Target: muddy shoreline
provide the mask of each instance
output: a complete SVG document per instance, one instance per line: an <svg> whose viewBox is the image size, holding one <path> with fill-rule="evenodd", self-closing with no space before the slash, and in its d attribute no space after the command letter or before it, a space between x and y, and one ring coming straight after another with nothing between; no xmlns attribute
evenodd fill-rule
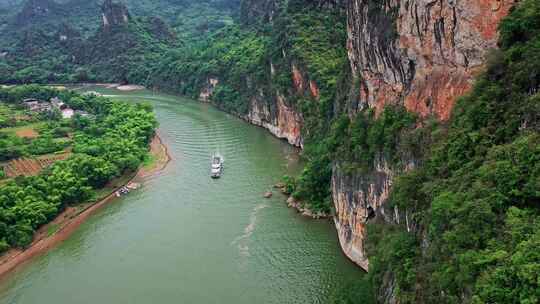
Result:
<svg viewBox="0 0 540 304"><path fill-rule="evenodd" d="M90 203L79 206L69 207L57 216L53 221L42 227L35 234L34 240L30 246L24 250L18 249L12 249L0 256L0 278L4 277L28 261L35 257L45 253L70 237L73 232L90 217L97 211L109 203L113 202L116 197L116 191L120 188L132 182L142 182L146 178L161 172L171 160L168 150L157 133L150 144L150 152L156 159L152 166L147 168L141 167L137 172L133 174L124 182L120 185L114 187L108 195L94 203ZM59 227L54 233L49 234L50 229L53 229Z"/></svg>

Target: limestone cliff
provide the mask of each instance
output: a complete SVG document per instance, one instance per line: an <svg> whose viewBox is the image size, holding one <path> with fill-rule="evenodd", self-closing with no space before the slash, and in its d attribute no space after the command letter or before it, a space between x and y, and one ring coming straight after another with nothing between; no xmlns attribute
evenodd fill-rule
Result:
<svg viewBox="0 0 540 304"><path fill-rule="evenodd" d="M121 3L114 2L111 0L106 0L103 4L101 8L102 12L102 27L106 30L116 26L124 25L128 23L130 18L130 15L126 6Z"/></svg>
<svg viewBox="0 0 540 304"><path fill-rule="evenodd" d="M353 110L366 107L381 109L387 103L403 103L409 110L425 116L432 114L443 120L447 120L456 98L470 89L473 76L483 64L487 51L496 47L497 37L497 27L500 21L508 12L515 0L447 0L443 1L423 0L402 1L398 0L375 1L371 0L350 0L348 4L348 50L353 74L360 79L360 95L356 97L352 105Z"/></svg>
<svg viewBox="0 0 540 304"><path fill-rule="evenodd" d="M266 88L257 84L253 83L249 89L254 92L249 99L247 113L243 114L235 113L243 119L252 124L265 128L276 137L287 140L290 144L299 147L303 146L302 130L303 120L301 113L288 101L286 96L278 90L270 91ZM214 93L220 82L219 78L215 77L209 77L201 89L199 95L199 100L203 102L212 102ZM301 75L299 71L296 79L302 83L295 89L300 90L307 90L303 86L307 83Z"/></svg>
<svg viewBox="0 0 540 304"><path fill-rule="evenodd" d="M266 102L263 94L253 97L250 102L249 112L244 118L251 123L268 129L272 134L279 138L285 139L292 145L300 147L303 145L303 140L301 134L303 120L301 115L294 107L287 105L285 97L278 93L268 102Z"/></svg>
<svg viewBox="0 0 540 304"><path fill-rule="evenodd" d="M340 99L339 96L346 95L347 88L338 89L335 95L335 105L331 113L324 113L329 121L345 113L351 118L363 109L372 108L379 114L386 105L399 104L423 118L432 116L442 121L448 120L456 99L471 88L474 76L480 71L489 51L497 46L497 28L500 21L509 11L516 0L407 0L326 0L281 1L277 0L244 0L242 4L241 18L245 27L262 23L272 30L279 31L279 24L291 21L281 19L282 7L288 7L294 10L309 7L320 9L345 7L347 18L347 41L346 45L351 74L347 80L351 87L349 97ZM252 123L266 128L278 137L285 138L292 144L302 146L309 118L294 101L296 95L315 103L322 100L324 87L313 80L301 62L287 54L287 42L274 49L275 54L262 67L269 76L263 81L256 82L246 78L245 88L249 95L247 113L243 117ZM332 196L336 212L335 223L344 252L355 262L367 270L369 264L364 252L365 225L374 215L389 221L405 221L409 225L406 212L386 210L385 204L389 196L394 178L404 170L412 169L419 161L413 158L402 160L405 165L398 168L393 167L384 157L379 157L373 165L371 172L357 173L344 173L339 162L333 164L332 185ZM274 87L276 70L292 79L288 89ZM201 99L210 99L215 86L210 80L201 93ZM288 14L284 19L293 18L294 14ZM283 36L291 34L283 29Z"/></svg>
<svg viewBox="0 0 540 304"><path fill-rule="evenodd" d="M398 0L375 1L371 0L349 0L347 5L348 23L348 52L353 76L359 85L346 107L351 116L363 108L375 108L380 112L386 104L402 104L410 111L418 113L422 117L432 115L441 120L447 120L456 99L471 88L473 77L481 67L489 50L497 47L497 26L513 4L514 0L447 0L443 1L421 0L402 1ZM394 177L399 173L383 159L379 159L369 174L344 174L337 163L334 169L332 183L333 196L336 212L335 222L344 252L355 262L363 268L368 270L368 260L364 253L365 227L372 215L384 214L384 208ZM396 214L383 217L388 221L397 221L400 217ZM411 160L407 169L412 167L415 160Z"/></svg>
<svg viewBox="0 0 540 304"><path fill-rule="evenodd" d="M398 222L403 219L409 231L415 224L410 222L406 213L401 212L397 209L390 209L385 205L390 193L393 180L397 173L384 157L378 156L375 161L372 172L361 174L346 174L339 164L334 165L332 177L332 197L334 202L336 214L334 220L340 243L345 254L354 262L367 271L369 267L369 262L364 250L366 224L377 216L388 222ZM414 168L416 164L411 159L405 166L405 170Z"/></svg>

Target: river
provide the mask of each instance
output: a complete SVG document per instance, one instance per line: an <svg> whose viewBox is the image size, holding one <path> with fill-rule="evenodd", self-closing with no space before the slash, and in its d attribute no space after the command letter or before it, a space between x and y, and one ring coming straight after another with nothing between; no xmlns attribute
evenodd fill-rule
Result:
<svg viewBox="0 0 540 304"><path fill-rule="evenodd" d="M0 282L0 303L71 303L295 303L328 303L338 290L362 277L363 273L341 254L334 226L327 220L312 220L304 218L286 207L284 196L276 193L270 200L262 197L284 174L296 174L300 169L298 150L265 131L206 105L183 98L144 91L124 93L115 90L91 88L119 98L136 101L147 100L153 104L160 124L159 133L168 147L173 160L163 172L146 180L143 188L109 204L88 220L66 241L42 256L34 259ZM213 151L220 151L225 157L225 175L219 180L209 179L210 158Z"/></svg>

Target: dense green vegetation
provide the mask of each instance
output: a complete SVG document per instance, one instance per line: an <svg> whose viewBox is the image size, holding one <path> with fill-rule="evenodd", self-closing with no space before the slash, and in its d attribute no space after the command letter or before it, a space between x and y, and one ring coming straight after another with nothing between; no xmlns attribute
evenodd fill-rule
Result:
<svg viewBox="0 0 540 304"><path fill-rule="evenodd" d="M9 89L0 89L0 100L16 103L20 98L58 96L73 108L86 111L92 116L76 116L70 120L49 123L47 129L53 134L63 135L67 132L73 132L73 155L65 161L59 161L36 176L30 177L19 177L2 185L0 189L0 247L2 251L12 247L24 247L31 243L34 231L51 220L68 205L85 202L92 198L94 191L103 187L113 178L135 170L144 161L150 141L154 134L157 123L149 105L113 102L105 98L92 95L80 95L71 91L59 91L49 88L42 88L35 86L23 86ZM47 146L41 142L34 146L37 148ZM49 137L42 139L38 138L37 141L47 141Z"/></svg>
<svg viewBox="0 0 540 304"><path fill-rule="evenodd" d="M344 16L341 11L326 11L300 1L292 1L280 10L280 17L273 24L262 24L247 28L236 24L227 26L202 40L171 51L162 58L152 73L147 84L186 95L197 97L201 89L208 85L209 78L215 78L220 81L212 95L212 102L224 110L242 115L247 113L249 101L252 97L260 98L261 91L264 101L274 98L277 93L289 96L291 101L298 101L307 117L312 117L313 124L319 121L316 116L320 116L331 107L338 80L347 61L345 50L334 45L345 45L345 31ZM307 92L298 95L294 92L290 69L293 64L303 71L320 86L321 104L308 102L311 98ZM274 69L272 74L270 63Z"/></svg>
<svg viewBox="0 0 540 304"><path fill-rule="evenodd" d="M150 79L152 85L183 94L196 97L200 91L207 83L207 78L218 77L220 82L213 97L214 102L221 108L234 113L245 114L248 105L249 87L246 87L246 81L250 79L259 81L265 76L264 71L260 68L264 63L266 50L268 46L268 39L255 32L243 30L237 25L231 25L215 33L207 39L185 48L169 52L157 66L152 73Z"/></svg>
<svg viewBox="0 0 540 304"><path fill-rule="evenodd" d="M127 1L127 5L132 8L129 22L125 25L111 27L111 30L104 30L101 20L100 6L103 1L87 1L73 0L58 2L48 0L37 3L30 1L9 8L19 13L3 17L6 23L4 31L0 32L0 83L53 83L98 82L126 82L142 84L149 82L149 74L153 67L161 63L161 56L169 50L182 48L182 45L203 39L211 33L232 23L233 10L238 4L234 1L210 0L199 2L178 0L164 1Z"/></svg>
<svg viewBox="0 0 540 304"><path fill-rule="evenodd" d="M7 83L54 83L93 82L97 81L108 82L130 82L135 83L144 82L148 75L148 67L152 66L158 59L160 53L165 51L167 47L174 45L174 36L162 22L157 19L147 18L134 18L125 26L114 27L110 30L99 29L93 36L83 39L67 25L56 33L48 33L39 30L29 29L23 33L24 37L17 41L14 45L14 49L7 51L6 57L0 61L0 82ZM67 37L65 41L59 39L60 36Z"/></svg>
<svg viewBox="0 0 540 304"><path fill-rule="evenodd" d="M455 109L446 135L432 145L430 155L422 167L400 177L393 190L391 203L408 212L422 228L414 234L406 233L403 227L374 224L369 228L370 274L373 286L384 286L390 275L394 278L401 303L435 302L442 303L459 303L471 301L475 303L538 303L540 299L540 204L540 139L539 128L540 98L537 91L540 80L540 1L528 0L521 3L500 26L502 50L492 54L486 73L478 79L473 91L461 99Z"/></svg>

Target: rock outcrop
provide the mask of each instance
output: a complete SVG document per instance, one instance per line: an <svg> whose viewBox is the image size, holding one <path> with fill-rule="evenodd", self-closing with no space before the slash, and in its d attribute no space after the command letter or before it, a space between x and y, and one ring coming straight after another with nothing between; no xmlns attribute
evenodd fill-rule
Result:
<svg viewBox="0 0 540 304"><path fill-rule="evenodd" d="M210 98L214 91L216 87L219 83L219 79L213 77L209 77L208 79L207 77L206 83L201 90L199 96L199 101L206 102L210 102Z"/></svg>
<svg viewBox="0 0 540 304"><path fill-rule="evenodd" d="M130 19L130 15L127 8L124 4L115 2L111 0L105 0L101 8L102 14L102 25L105 30L118 26L124 25L128 23Z"/></svg>
<svg viewBox="0 0 540 304"><path fill-rule="evenodd" d="M443 120L448 120L455 99L470 89L473 77L483 63L488 51L496 47L497 37L497 27L500 21L508 12L515 0L446 0L442 1L424 0L386 0L382 1L362 0L350 0L348 4L348 50L353 74L360 79L360 93L351 106L352 111L367 107L382 109L385 104L397 103L404 104L409 110L424 116L432 114Z"/></svg>
<svg viewBox="0 0 540 304"><path fill-rule="evenodd" d="M361 174L346 174L339 164L334 165L332 177L332 197L334 202L336 214L334 220L340 243L345 254L354 262L367 271L369 267L369 262L364 250L364 245L366 233L366 224L377 216L389 222L399 222L402 217L397 209L389 210L385 203L389 197L393 181L398 172L388 163L384 157L379 156L374 163L373 169L369 173ZM403 170L409 170L417 166L413 161L409 161ZM405 221L407 226L412 228L413 224L406 217Z"/></svg>
<svg viewBox="0 0 540 304"><path fill-rule="evenodd" d="M292 145L300 147L303 145L303 141L301 133L302 129L303 121L302 117L299 112L295 110L295 108L287 104L284 96L278 93L269 99L261 91L259 95L252 97L249 108L249 112L246 116L245 119L251 123L268 129L272 134L279 138L285 139Z"/></svg>

